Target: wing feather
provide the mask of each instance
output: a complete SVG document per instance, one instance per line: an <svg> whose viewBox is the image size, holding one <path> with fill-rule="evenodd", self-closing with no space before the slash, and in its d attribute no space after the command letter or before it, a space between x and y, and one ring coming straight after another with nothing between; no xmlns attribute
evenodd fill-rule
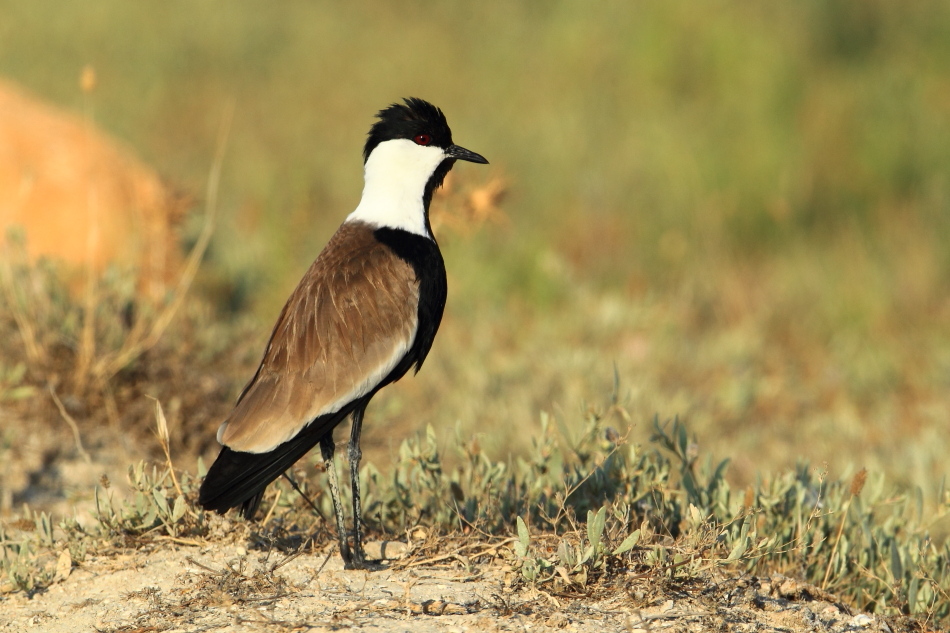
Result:
<svg viewBox="0 0 950 633"><path fill-rule="evenodd" d="M264 453L296 436L313 419L335 411L376 388L412 347L418 323L419 284L412 267L385 245L376 240L371 226L352 222L343 224L304 276L280 314L258 370L244 390L236 406L219 431L219 442L235 451Z"/></svg>

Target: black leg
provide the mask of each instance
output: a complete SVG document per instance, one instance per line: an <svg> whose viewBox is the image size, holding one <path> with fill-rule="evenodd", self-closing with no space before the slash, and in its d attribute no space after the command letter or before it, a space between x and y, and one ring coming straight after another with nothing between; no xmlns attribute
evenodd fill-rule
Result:
<svg viewBox="0 0 950 633"><path fill-rule="evenodd" d="M346 569L352 565L352 556L347 541L347 534L345 522L345 518L335 466L333 458L335 450L332 433L328 433L320 442L321 453L325 463L337 527L340 550Z"/></svg>
<svg viewBox="0 0 950 633"><path fill-rule="evenodd" d="M359 468L362 455L360 445L360 438L362 422L366 404L361 404L353 411L350 441L348 448L348 454L350 469L354 524L354 542L352 564L347 566L358 570L365 568L365 556L363 548L363 534L361 500L359 478Z"/></svg>

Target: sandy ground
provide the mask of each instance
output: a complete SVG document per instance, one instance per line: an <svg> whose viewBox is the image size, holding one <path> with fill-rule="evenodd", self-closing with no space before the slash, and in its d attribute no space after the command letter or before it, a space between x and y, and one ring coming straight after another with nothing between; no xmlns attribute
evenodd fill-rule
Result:
<svg viewBox="0 0 950 633"><path fill-rule="evenodd" d="M821 591L787 578L723 577L676 587L659 587L651 580L631 577L588 597L554 595L520 583L510 566L499 561L467 569L455 562L446 566L413 559L391 562L378 571L345 571L334 546L318 553L293 555L246 550L239 545L186 546L166 541L107 556L91 557L73 567L68 577L31 598L23 594L0 596L0 632L40 631L55 633L86 631L117 633L228 631L336 631L342 630L421 633L449 631L699 631L897 631L904 627L875 616L852 612Z"/></svg>

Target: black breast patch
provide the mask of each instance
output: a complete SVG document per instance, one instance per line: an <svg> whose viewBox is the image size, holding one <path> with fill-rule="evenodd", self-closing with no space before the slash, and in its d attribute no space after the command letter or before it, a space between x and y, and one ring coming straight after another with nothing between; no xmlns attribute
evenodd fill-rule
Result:
<svg viewBox="0 0 950 633"><path fill-rule="evenodd" d="M447 282L443 258L436 242L432 239L400 229L384 227L375 230L374 235L377 240L391 249L399 257L411 265L419 282L418 328L414 343L403 360L392 371L383 384L400 379L413 364L416 372L420 369L429 351L442 319L447 296Z"/></svg>

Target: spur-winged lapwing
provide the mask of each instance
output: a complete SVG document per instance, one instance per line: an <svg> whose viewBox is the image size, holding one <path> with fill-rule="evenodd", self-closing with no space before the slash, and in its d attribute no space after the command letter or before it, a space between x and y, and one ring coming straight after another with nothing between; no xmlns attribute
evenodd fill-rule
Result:
<svg viewBox="0 0 950 633"><path fill-rule="evenodd" d="M487 164L486 158L454 144L443 111L422 99L408 98L379 112L364 148L364 187L361 200L308 270L281 311L257 371L237 400L236 406L218 430L217 438L223 447L200 488L199 504L222 513L238 505L246 518L254 517L266 487L318 443L326 463L342 556L347 568L365 568L358 471L361 454L359 443L364 412L372 397L384 386L400 379L411 367L418 371L429 351L443 314L447 290L443 259L431 229L428 212L432 196L457 160ZM354 547L348 546L343 509L333 461L333 429L350 415L352 419L349 454L354 520Z"/></svg>

